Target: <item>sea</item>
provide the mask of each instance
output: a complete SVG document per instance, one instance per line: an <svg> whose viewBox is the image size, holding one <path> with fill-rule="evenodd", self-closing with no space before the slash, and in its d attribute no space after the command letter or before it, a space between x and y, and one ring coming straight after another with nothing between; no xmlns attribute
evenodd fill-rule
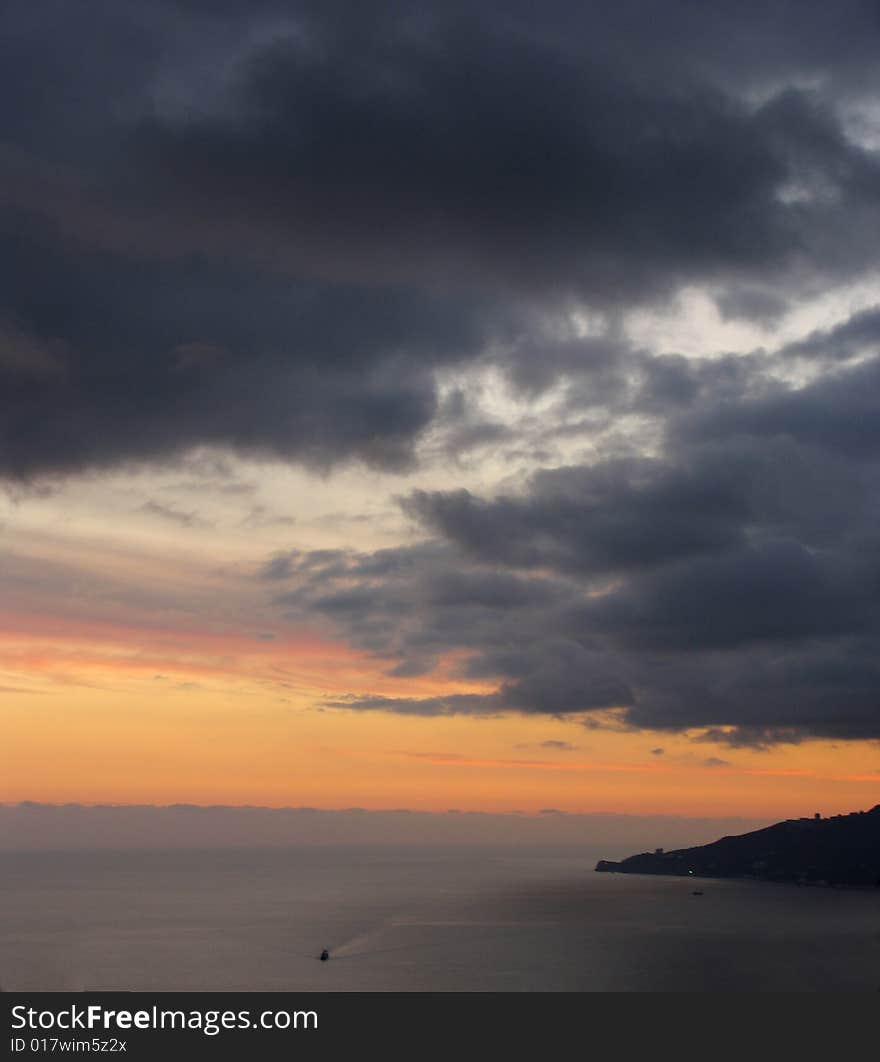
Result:
<svg viewBox="0 0 880 1062"><path fill-rule="evenodd" d="M877 991L880 987L880 890L848 890L752 882L594 873L600 853L578 848L541 848L362 845L306 845L255 849L23 852L0 853L0 987L5 991L317 991L690 992ZM318 961L325 947L331 960Z"/></svg>

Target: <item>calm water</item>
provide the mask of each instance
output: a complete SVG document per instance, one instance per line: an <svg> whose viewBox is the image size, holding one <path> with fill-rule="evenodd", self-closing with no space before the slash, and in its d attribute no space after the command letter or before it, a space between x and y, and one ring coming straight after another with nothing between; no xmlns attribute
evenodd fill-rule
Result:
<svg viewBox="0 0 880 1062"><path fill-rule="evenodd" d="M535 851L330 846L272 850L30 853L0 854L0 986L6 990L203 990L626 991L877 990L880 986L880 893L703 881L704 896L692 896L692 880L593 874L597 854L576 850ZM325 964L315 960L323 946L334 958Z"/></svg>

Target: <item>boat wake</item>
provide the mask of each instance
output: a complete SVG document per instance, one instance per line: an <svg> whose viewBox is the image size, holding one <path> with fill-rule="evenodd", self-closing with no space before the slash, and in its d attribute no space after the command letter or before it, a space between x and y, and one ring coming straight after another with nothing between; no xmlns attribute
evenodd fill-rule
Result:
<svg viewBox="0 0 880 1062"><path fill-rule="evenodd" d="M336 946L328 948L329 953L328 958L332 960L343 959L348 960L366 958L404 951L409 951L424 947L424 943L402 944L389 944L385 947L385 935L389 929L394 929L407 924L391 920L369 931L359 934Z"/></svg>
<svg viewBox="0 0 880 1062"><path fill-rule="evenodd" d="M340 945L329 949L332 958L349 958L372 953L375 949L380 942L387 926L383 925L373 930L359 934Z"/></svg>

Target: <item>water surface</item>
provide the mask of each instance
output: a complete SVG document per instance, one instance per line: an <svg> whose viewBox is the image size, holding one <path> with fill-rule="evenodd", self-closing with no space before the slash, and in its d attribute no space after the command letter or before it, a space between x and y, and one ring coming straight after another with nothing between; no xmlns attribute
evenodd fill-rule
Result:
<svg viewBox="0 0 880 1062"><path fill-rule="evenodd" d="M0 984L6 991L116 989L144 990L393 991L847 991L880 989L880 893L708 880L699 883L703 896L693 896L694 880L593 873L599 853L576 849L494 849L329 845L271 849L5 853L0 856ZM331 949L331 962L316 961L323 947Z"/></svg>

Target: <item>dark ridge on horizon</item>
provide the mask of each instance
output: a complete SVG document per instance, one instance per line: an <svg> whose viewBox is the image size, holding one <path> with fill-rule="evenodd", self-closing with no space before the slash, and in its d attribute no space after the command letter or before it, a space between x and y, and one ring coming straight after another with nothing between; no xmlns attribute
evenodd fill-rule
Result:
<svg viewBox="0 0 880 1062"><path fill-rule="evenodd" d="M0 801L0 809L106 811L126 811L249 812L308 813L333 815L342 814L448 816L482 816L490 818L540 818L550 813L575 818L617 818L631 820L654 819L668 821L753 821L758 817L743 815L689 815L669 813L647 814L622 811L572 811L555 808L544 808L533 811L518 809L496 811L464 808L428 809L397 807L368 808L359 806L337 808L308 805L224 804L200 804L178 801L165 804L151 803L99 802L91 803L72 801L61 802L22 800L18 801Z"/></svg>
<svg viewBox="0 0 880 1062"><path fill-rule="evenodd" d="M667 815L642 816L619 813L595 813L533 814L452 809L434 812L403 809L366 810L362 808L326 809L311 807L207 806L181 803L169 805L58 805L24 802L16 805L0 804L0 851L112 848L210 847L348 843L369 844L553 844L589 846L590 865L600 853L622 857L662 834L671 846L703 842L721 833L758 827L762 820L728 816L701 819Z"/></svg>

